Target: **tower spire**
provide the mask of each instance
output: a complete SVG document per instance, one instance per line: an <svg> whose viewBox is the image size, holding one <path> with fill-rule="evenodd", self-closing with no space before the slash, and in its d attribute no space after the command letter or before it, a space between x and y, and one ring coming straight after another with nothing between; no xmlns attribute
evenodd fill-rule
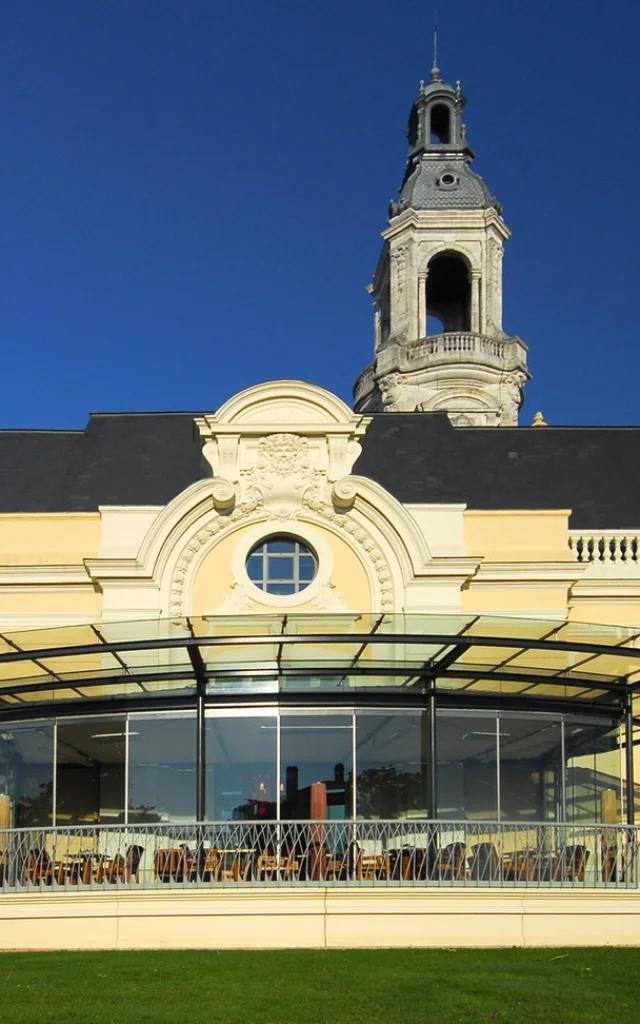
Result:
<svg viewBox="0 0 640 1024"><path fill-rule="evenodd" d="M437 7L434 10L434 21L433 44L433 63L431 71L431 82L441 81L440 69L438 65L438 20Z"/></svg>

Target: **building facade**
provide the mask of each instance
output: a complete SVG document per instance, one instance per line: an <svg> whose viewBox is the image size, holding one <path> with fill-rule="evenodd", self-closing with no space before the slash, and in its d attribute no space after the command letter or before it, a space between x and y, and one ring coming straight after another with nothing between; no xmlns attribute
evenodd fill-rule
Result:
<svg viewBox="0 0 640 1024"><path fill-rule="evenodd" d="M85 431L0 431L0 865L8 945L92 944L150 944L255 945L241 925L248 913L258 944L429 944L424 915L441 914L448 941L480 941L475 922L483 892L486 942L603 940L638 941L634 741L636 686L640 684L640 575L638 545L638 428L517 427L527 370L525 343L502 329L502 245L509 235L499 204L470 166L461 88L447 86L436 67L411 109L408 165L398 203L392 204L372 291L375 301L375 359L356 382L354 411L327 390L301 381L277 380L247 388L213 412L92 415ZM400 906L413 923L388 924ZM553 934L558 905L569 924ZM49 924L38 933L44 899Z"/></svg>

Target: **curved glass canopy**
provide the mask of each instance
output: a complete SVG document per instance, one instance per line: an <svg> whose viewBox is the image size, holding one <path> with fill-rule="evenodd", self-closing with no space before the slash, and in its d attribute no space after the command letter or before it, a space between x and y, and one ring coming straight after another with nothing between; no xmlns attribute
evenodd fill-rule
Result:
<svg viewBox="0 0 640 1024"><path fill-rule="evenodd" d="M563 702L620 711L640 685L640 630L619 626L476 615L328 614L248 615L107 622L0 634L0 719L38 713L46 706L126 703L130 705L160 698L188 699L197 691L211 702L220 699L251 700L262 694L315 696L330 700L367 698L412 703L435 691L444 702L478 702L494 696L520 703Z"/></svg>

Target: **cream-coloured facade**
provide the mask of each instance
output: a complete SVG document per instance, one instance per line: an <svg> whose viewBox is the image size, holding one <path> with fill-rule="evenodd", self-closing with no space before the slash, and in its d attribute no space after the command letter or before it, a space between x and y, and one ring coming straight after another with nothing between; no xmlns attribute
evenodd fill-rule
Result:
<svg viewBox="0 0 640 1024"><path fill-rule="evenodd" d="M635 554L639 528L570 529L571 508L475 509L460 503L403 503L372 480L352 472L372 417L354 413L335 395L299 381L277 381L255 386L233 397L215 413L194 417L211 475L194 483L164 506L102 506L94 512L8 513L0 515L0 631L78 623L179 616L285 612L474 612L630 626L640 623L640 565ZM249 550L276 531L293 531L318 553L318 573L311 585L298 595L278 596L257 589L244 568Z"/></svg>

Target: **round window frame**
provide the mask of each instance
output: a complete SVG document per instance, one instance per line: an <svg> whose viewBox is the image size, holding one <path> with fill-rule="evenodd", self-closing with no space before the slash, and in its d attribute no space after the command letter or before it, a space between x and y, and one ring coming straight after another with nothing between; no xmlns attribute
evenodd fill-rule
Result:
<svg viewBox="0 0 640 1024"><path fill-rule="evenodd" d="M232 573L235 584L243 587L250 598L257 603L276 608L290 608L306 604L317 598L323 588L330 584L333 567L333 554L330 546L319 530L297 522L289 528L284 524L275 530L272 524L260 524L250 529L239 539L232 556ZM249 556L254 548L277 537L290 537L306 544L314 555L317 563L316 577L303 589L294 594L282 595L272 594L258 587L249 577L246 564Z"/></svg>
<svg viewBox="0 0 640 1024"><path fill-rule="evenodd" d="M459 187L459 177L450 171L445 171L439 178L437 182L438 187L447 190L453 190ZM447 181L443 180L446 178L450 178L453 180Z"/></svg>

